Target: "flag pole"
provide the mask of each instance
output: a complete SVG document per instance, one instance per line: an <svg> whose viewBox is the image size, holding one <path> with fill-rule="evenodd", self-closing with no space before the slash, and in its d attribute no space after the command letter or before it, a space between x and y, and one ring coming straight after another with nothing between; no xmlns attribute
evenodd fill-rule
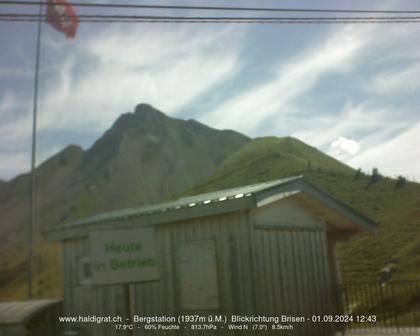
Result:
<svg viewBox="0 0 420 336"><path fill-rule="evenodd" d="M33 299L33 288L34 266L34 239L33 234L37 223L37 205L36 174L35 170L36 162L36 151L37 139L36 135L37 131L37 118L38 96L39 69L40 59L41 32L42 30L42 20L43 4L41 3L39 7L39 17L37 31L36 49L35 68L34 88L33 95L33 109L32 132L31 168L31 191L30 206L31 216L28 233L28 299Z"/></svg>

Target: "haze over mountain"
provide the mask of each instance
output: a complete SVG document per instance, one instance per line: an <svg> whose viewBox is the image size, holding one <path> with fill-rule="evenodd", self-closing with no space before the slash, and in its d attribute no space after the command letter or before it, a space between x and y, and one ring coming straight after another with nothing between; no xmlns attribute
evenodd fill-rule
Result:
<svg viewBox="0 0 420 336"><path fill-rule="evenodd" d="M415 253L416 239L420 241L419 222L420 188L418 184L383 178L373 181L371 176L360 173L299 140L290 137L282 138L270 137L251 140L246 136L231 130L216 130L192 120L185 121L168 117L149 105L139 104L133 112L121 115L107 131L86 151L75 145L69 146L37 167L38 216L37 237L38 244L37 257L36 296L60 295L60 250L58 246L44 243L39 233L40 228L71 221L101 212L153 203L173 197L302 174L311 181L380 223L381 227L377 237L363 236L340 247L343 272L346 282L355 279L374 280L378 271L391 260L398 264L399 270L397 275L403 278L415 278L420 276L416 271L419 260ZM25 232L29 221L30 174L24 174L6 183L0 183L0 298L22 298L25 292L26 245Z"/></svg>

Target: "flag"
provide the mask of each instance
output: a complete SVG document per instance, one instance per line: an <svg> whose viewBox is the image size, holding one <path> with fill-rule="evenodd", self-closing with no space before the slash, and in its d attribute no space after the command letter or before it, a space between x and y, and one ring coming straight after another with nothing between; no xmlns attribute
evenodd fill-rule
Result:
<svg viewBox="0 0 420 336"><path fill-rule="evenodd" d="M78 18L76 14L75 9L68 3L64 0L48 0L47 10L46 17L46 22L59 31L63 32L66 36L66 38L74 38L75 36L78 24Z"/></svg>

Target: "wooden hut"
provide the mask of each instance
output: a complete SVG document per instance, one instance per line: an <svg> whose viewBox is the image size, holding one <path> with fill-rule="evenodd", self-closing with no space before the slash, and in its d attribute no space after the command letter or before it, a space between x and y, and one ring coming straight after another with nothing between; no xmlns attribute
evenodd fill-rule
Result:
<svg viewBox="0 0 420 336"><path fill-rule="evenodd" d="M61 309L61 299L45 299L43 300L32 300L22 301L0 302L0 336L52 336L59 335L60 326L58 320L59 316L62 314Z"/></svg>
<svg viewBox="0 0 420 336"><path fill-rule="evenodd" d="M98 215L69 224L59 226L46 232L47 239L62 242L64 259L64 314L71 316L98 315L118 315L123 317L123 323L129 330L134 314L137 319L131 334L170 334L170 331L155 331L163 326L152 322L145 327L142 317L177 316L188 314L225 316L227 322L216 324L217 330L208 330L217 335L230 335L227 329L234 325L244 329L239 333L243 335L259 321L270 329L289 328L288 335L333 335L338 324L312 322L313 316L341 313L335 293L339 278L338 265L335 255L335 242L348 238L362 231L373 231L377 226L366 217L330 196L298 176L289 178L198 195L156 205L122 210ZM115 331L109 323L97 324L79 324L88 335L114 335ZM280 323L260 321L257 316L280 317ZM188 324L181 326L182 335L195 334ZM195 321L195 327L206 328L204 319Z"/></svg>

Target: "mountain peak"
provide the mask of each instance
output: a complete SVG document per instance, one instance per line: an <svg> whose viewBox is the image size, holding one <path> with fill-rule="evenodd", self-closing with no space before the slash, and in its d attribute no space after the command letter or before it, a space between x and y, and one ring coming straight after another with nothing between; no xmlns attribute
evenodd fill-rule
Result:
<svg viewBox="0 0 420 336"><path fill-rule="evenodd" d="M127 129L136 128L142 124L150 126L154 123L158 122L160 124L164 120L168 118L164 113L158 110L149 104L141 103L136 106L133 112L124 113L117 119L112 128L115 128L116 130L123 131Z"/></svg>
<svg viewBox="0 0 420 336"><path fill-rule="evenodd" d="M163 113L155 108L151 105L146 103L140 103L135 107L134 114L139 115L151 115L155 114L160 115L164 115Z"/></svg>
<svg viewBox="0 0 420 336"><path fill-rule="evenodd" d="M168 118L164 113L155 108L151 105L143 103L136 105L133 115L135 119L141 122L154 122L159 121L157 122L162 122L163 120Z"/></svg>

